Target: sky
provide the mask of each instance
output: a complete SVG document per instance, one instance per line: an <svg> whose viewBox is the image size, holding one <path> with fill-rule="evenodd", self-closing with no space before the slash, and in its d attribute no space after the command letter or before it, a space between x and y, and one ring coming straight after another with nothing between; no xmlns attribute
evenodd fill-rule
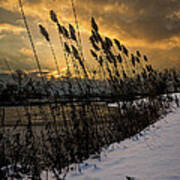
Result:
<svg viewBox="0 0 180 180"><path fill-rule="evenodd" d="M93 66L93 60L88 56L90 44L88 39L90 35L91 27L91 17L94 17L99 27L99 31L105 36L118 39L133 52L136 50L140 50L142 54L146 54L154 67L159 70L166 68L175 68L180 72L180 0L74 0L75 4L81 33L83 48L83 52L86 54L88 63ZM64 70L65 62L57 33L55 24L50 20L49 11L54 10L58 17L61 24L67 27L69 23L74 24L74 18L71 6L71 0L22 0L24 9L41 65L43 69L47 69L51 71L55 70L55 67L50 49L48 44L40 33L38 25L41 24L48 30L57 57L61 72ZM31 71L35 70L37 67L33 56L33 52L30 44L18 4L18 0L0 0L0 73L7 71L7 67L4 62L5 58L12 69L21 69Z"/></svg>

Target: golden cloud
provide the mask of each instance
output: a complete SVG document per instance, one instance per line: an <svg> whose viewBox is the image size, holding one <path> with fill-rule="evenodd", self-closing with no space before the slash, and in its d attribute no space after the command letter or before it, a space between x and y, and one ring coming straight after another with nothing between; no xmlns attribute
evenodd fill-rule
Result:
<svg viewBox="0 0 180 180"><path fill-rule="evenodd" d="M152 57L155 51L158 50L162 52L158 58L161 59L165 58L170 59L168 55L170 49L179 48L180 50L180 0L153 0L149 1L143 0L130 1L126 0L110 0L106 1L102 0L93 0L89 1L81 0L76 0L75 3L80 28L83 42L86 50L89 45L88 41L87 41L91 31L91 17L94 16L99 26L100 31L104 36L108 36L112 38L117 38L125 45L133 49L138 48L136 49L148 50ZM61 0L22 0L24 9L36 46L40 52L40 56L45 57L44 53L49 60L47 47L39 32L38 23L42 23L47 29L55 47L59 47L58 36L54 25L49 16L49 12L52 8L56 12L60 23L66 26L70 23L74 25L74 19L71 6L71 1ZM6 23L7 24L0 25L0 32L11 32L15 34L19 34L25 31L20 25L22 25L22 20L17 19L18 26ZM20 8L17 0L0 0L0 7L20 14ZM32 55L30 50L22 47L20 53L28 56ZM177 50L174 53L177 61L179 55ZM58 56L62 57L58 49ZM26 36L24 41L28 41Z"/></svg>
<svg viewBox="0 0 180 180"><path fill-rule="evenodd" d="M28 56L33 56L33 53L31 49L25 48L21 48L20 51L21 54Z"/></svg>
<svg viewBox="0 0 180 180"><path fill-rule="evenodd" d="M12 33L17 35L21 33L21 32L25 32L26 31L25 28L13 25L9 24L0 24L0 33L9 32L7 33Z"/></svg>

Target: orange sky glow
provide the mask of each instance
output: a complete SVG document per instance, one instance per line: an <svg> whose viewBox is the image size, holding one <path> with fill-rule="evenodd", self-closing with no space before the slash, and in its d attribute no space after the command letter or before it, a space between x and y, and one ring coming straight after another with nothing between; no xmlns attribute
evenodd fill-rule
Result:
<svg viewBox="0 0 180 180"><path fill-rule="evenodd" d="M123 0L74 0L76 8L81 34L83 50L90 68L93 67L94 63L89 53L90 45L89 38L91 30L91 16L95 17L101 33L106 36L119 39L121 43L125 44L130 51L140 50L142 54L146 54L155 68L161 70L165 68L174 68L180 71L180 1L178 0ZM65 61L63 57L63 52L60 44L56 27L50 19L49 14L50 10L55 10L61 24L67 27L69 23L74 25L74 18L71 6L71 0L22 0L24 9L30 28L41 65L43 69L47 69L50 71L55 72L55 67L52 55L48 44L39 32L38 24L43 24L48 31L57 57L61 73L64 73L65 69ZM37 67L33 56L33 52L29 41L22 17L20 11L18 0L0 0L0 73L8 70L3 61L5 57L13 69L22 69L28 71L34 71Z"/></svg>

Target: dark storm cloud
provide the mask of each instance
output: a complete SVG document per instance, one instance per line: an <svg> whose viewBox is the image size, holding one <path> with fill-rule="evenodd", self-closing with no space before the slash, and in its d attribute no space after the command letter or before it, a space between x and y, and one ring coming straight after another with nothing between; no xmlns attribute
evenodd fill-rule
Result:
<svg viewBox="0 0 180 180"><path fill-rule="evenodd" d="M178 0L117 0L119 1L111 0L105 1L101 0L91 1L89 2L80 0L82 1L78 5L79 10L82 18L87 20L87 17L95 16L100 23L100 25L107 29L108 27L112 30L121 31L125 33L129 36L134 37L138 39L143 39L149 41L156 41L166 39L175 36L180 35L180 17L176 16L176 12L180 11L180 1ZM82 15L86 14L86 16Z"/></svg>
<svg viewBox="0 0 180 180"><path fill-rule="evenodd" d="M180 18L174 13L179 11L180 9L180 1L178 0L173 0L175 1L169 0L158 0L144 1L144 4L142 1L138 0L139 1L135 1L129 5L130 9L134 10L134 14L136 17L134 21L132 27L134 27L134 29L136 29L135 33L138 37L142 38L141 37L151 41L156 41L169 38L173 36L179 36L180 34ZM138 15L136 16L136 12L138 12ZM130 33L132 32L131 30Z"/></svg>

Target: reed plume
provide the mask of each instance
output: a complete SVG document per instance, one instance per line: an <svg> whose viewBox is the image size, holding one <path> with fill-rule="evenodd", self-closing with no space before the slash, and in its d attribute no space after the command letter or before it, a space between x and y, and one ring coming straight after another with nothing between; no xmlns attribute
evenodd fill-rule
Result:
<svg viewBox="0 0 180 180"><path fill-rule="evenodd" d="M44 28L40 23L39 25L40 31L41 33L47 41L48 42L53 56L56 67L56 69L59 76L60 74L59 67L56 56L55 51L52 44L50 39L49 36L49 35L46 29L45 30L45 26Z"/></svg>

